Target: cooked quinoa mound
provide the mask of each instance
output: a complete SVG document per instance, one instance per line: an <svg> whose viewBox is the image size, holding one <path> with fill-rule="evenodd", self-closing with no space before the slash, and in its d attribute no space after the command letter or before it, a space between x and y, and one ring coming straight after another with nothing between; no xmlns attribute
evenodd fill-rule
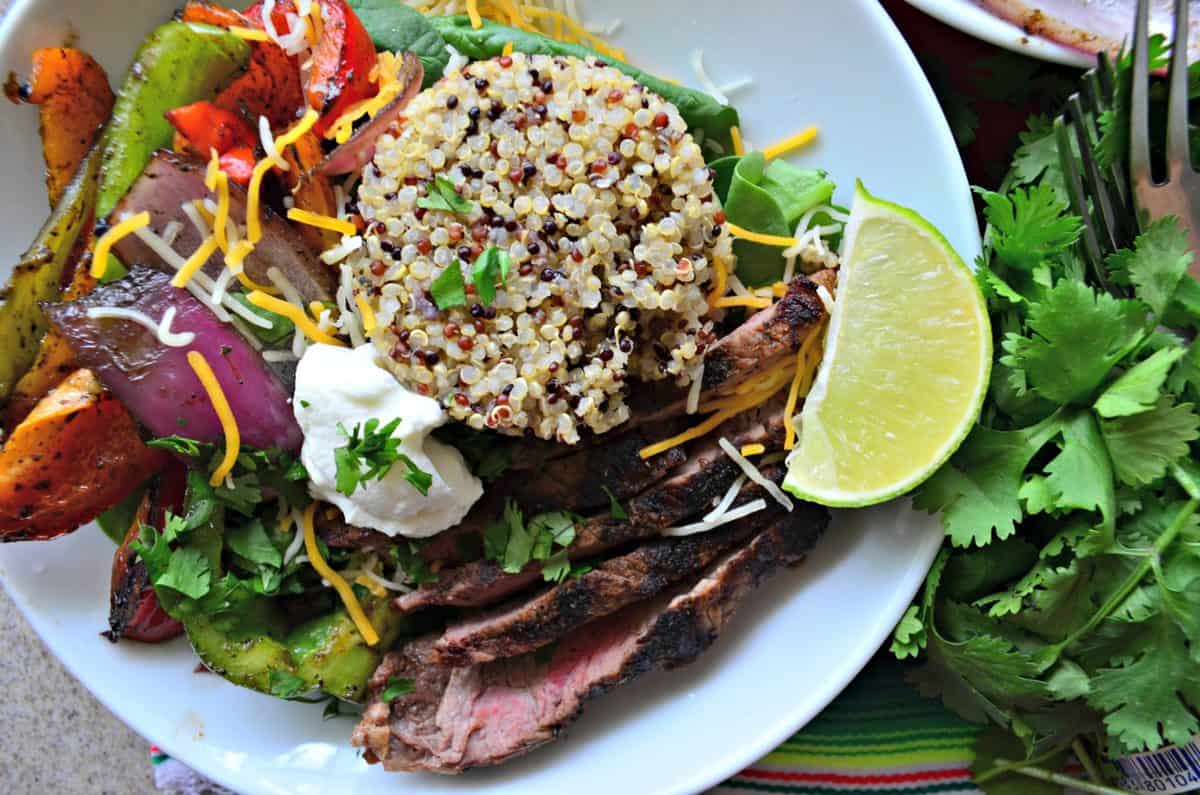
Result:
<svg viewBox="0 0 1200 795"><path fill-rule="evenodd" d="M575 443L584 427L600 434L629 418L624 395L630 379L672 379L683 388L690 383L713 336L706 298L716 259L731 261L731 240L721 224L711 173L675 106L598 60L516 54L474 64L440 81L410 102L400 132L382 136L358 189L358 207L368 225L363 248L353 259L355 289L375 313L374 342L402 385L440 400L451 416L473 427ZM512 269L489 307L482 306L472 283L472 265L492 245L508 251ZM466 305L439 310L430 289L447 268L460 268L467 286ZM472 206L469 214L422 207L420 202L436 192L435 177L447 178Z"/></svg>

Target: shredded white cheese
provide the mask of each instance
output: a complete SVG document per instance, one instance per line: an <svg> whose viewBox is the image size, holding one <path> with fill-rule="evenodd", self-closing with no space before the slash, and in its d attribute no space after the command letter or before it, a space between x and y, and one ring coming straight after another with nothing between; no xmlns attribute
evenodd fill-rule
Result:
<svg viewBox="0 0 1200 795"><path fill-rule="evenodd" d="M292 510L292 522L294 529L294 536L285 551L283 557L283 562L285 566L292 562L300 563L308 560L303 555L297 557L304 544L303 517L298 511Z"/></svg>
<svg viewBox="0 0 1200 795"><path fill-rule="evenodd" d="M754 84L754 80L749 77L745 77L720 86L720 92L727 96L733 94L748 88Z"/></svg>
<svg viewBox="0 0 1200 795"><path fill-rule="evenodd" d="M111 307L94 307L87 310L87 317L94 319L120 319L135 322L153 332L160 343L170 347L184 347L191 344L195 338L195 334L191 332L173 332L170 328L177 311L175 307L169 307L165 312L161 321L156 321L141 311L127 308Z"/></svg>
<svg viewBox="0 0 1200 795"><path fill-rule="evenodd" d="M740 475L729 488L725 494L716 503L713 510L703 517L703 521L708 522L714 521L724 515L735 500L747 481L746 475Z"/></svg>
<svg viewBox="0 0 1200 795"><path fill-rule="evenodd" d="M163 241L169 246L173 246L183 228L183 224L175 219L171 219L164 228L162 232Z"/></svg>
<svg viewBox="0 0 1200 795"><path fill-rule="evenodd" d="M249 344L257 351L263 351L263 344L244 321L237 317L232 317L230 322L242 335Z"/></svg>
<svg viewBox="0 0 1200 795"><path fill-rule="evenodd" d="M704 370L704 361L702 357L700 362L694 367L691 374L692 382L689 391L686 404L686 414L694 414L698 411L701 393Z"/></svg>
<svg viewBox="0 0 1200 795"><path fill-rule="evenodd" d="M290 165L281 155L276 145L275 139L271 130L269 121L265 116L260 115L258 121L260 141L266 156L277 167L282 171L286 171L290 170Z"/></svg>
<svg viewBox="0 0 1200 795"><path fill-rule="evenodd" d="M353 290L353 270L349 264L342 264L339 270L339 284L335 298L339 312L339 317L336 325L340 331L350 336L353 347L358 347L366 342L365 336L359 318Z"/></svg>
<svg viewBox="0 0 1200 795"><path fill-rule="evenodd" d="M361 248L363 241L362 237L358 235L344 236L338 244L322 253L319 257L327 264L332 265L343 260Z"/></svg>
<svg viewBox="0 0 1200 795"><path fill-rule="evenodd" d="M304 301L300 293L281 271L272 266L267 271L267 277L272 284L282 295L284 299L305 311ZM301 328L296 328L293 338L292 353L298 358L303 356L308 347L307 338Z"/></svg>
<svg viewBox="0 0 1200 795"><path fill-rule="evenodd" d="M834 299L827 288L823 285L817 285L817 294L823 305L827 313L832 314L834 307Z"/></svg>
<svg viewBox="0 0 1200 795"><path fill-rule="evenodd" d="M760 498L738 508L728 511L717 519L710 521L704 521L663 530L661 535L672 536L685 536L709 531L716 528L740 519L765 509L767 505L765 499Z"/></svg>
<svg viewBox="0 0 1200 795"><path fill-rule="evenodd" d="M147 226L134 231L134 234L168 265L177 272L185 264L186 260L160 237Z"/></svg>
<svg viewBox="0 0 1200 795"><path fill-rule="evenodd" d="M189 219L200 235L202 239L207 238L211 232L211 228L192 201L186 201L180 205L182 211Z"/></svg>
<svg viewBox="0 0 1200 795"><path fill-rule="evenodd" d="M214 284L212 295L214 302L221 303L225 303L229 285L234 277L234 272L226 267L219 275Z"/></svg>
<svg viewBox="0 0 1200 795"><path fill-rule="evenodd" d="M749 479L761 487L787 510L792 511L794 506L791 500L774 482L763 476L756 466L739 452L737 448L723 436L719 441L719 445L742 470Z"/></svg>
<svg viewBox="0 0 1200 795"><path fill-rule="evenodd" d="M709 76L705 69L703 61L703 51L699 49L694 49L691 55L691 62L693 69L702 88L714 98L719 103L723 105L729 105L729 100L721 90Z"/></svg>
<svg viewBox="0 0 1200 795"><path fill-rule="evenodd" d="M298 361L298 357L293 354L290 350L267 350L262 352L262 357L265 361L277 363L282 362L289 362Z"/></svg>
<svg viewBox="0 0 1200 795"><path fill-rule="evenodd" d="M451 44L446 44L446 48L450 56L446 66L443 71L443 77L449 77L460 71L470 63L469 59L458 51Z"/></svg>
<svg viewBox="0 0 1200 795"><path fill-rule="evenodd" d="M364 569L363 573L368 579L389 590L404 593L412 592L412 587L402 582L395 581L386 579L369 569Z"/></svg>

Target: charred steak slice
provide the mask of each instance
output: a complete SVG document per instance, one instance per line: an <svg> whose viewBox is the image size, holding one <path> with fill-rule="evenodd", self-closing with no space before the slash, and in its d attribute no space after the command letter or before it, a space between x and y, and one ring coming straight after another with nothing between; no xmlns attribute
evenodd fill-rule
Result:
<svg viewBox="0 0 1200 795"><path fill-rule="evenodd" d="M713 345L705 355L702 382L702 401L716 398L780 364L784 360L795 355L808 337L817 331L827 314L817 292L818 284L832 291L836 285L836 271L824 270L808 276L800 276L793 280L783 298L771 306L756 313ZM637 426L649 425L680 415L685 411L686 397L671 385L648 385L631 396L631 424Z"/></svg>
<svg viewBox="0 0 1200 795"><path fill-rule="evenodd" d="M365 749L368 762L382 762L385 769L456 774L473 767L497 764L553 741L580 712L587 701L650 670L675 668L691 662L710 646L747 594L782 566L797 564L815 542L825 523L814 523L810 512L793 511L712 566L704 576L655 599L640 603L568 634L545 662L533 654L464 668L423 664L433 638L417 640L401 652L388 654L371 679L371 700L351 742ZM415 690L385 705L378 696L392 676L413 680Z"/></svg>
<svg viewBox="0 0 1200 795"><path fill-rule="evenodd" d="M525 654L561 638L578 627L660 593L668 587L704 569L726 551L769 524L779 521L786 511L773 501L766 509L709 532L678 538L662 538L647 542L630 553L608 560L577 579L569 580L531 597L449 626L429 650L428 663L464 666ZM824 512L806 504L796 508L809 514L811 523L820 525ZM740 504L764 496L762 489L749 489Z"/></svg>
<svg viewBox="0 0 1200 795"><path fill-rule="evenodd" d="M586 511L608 506L610 502L609 492L617 499L623 500L636 495L660 481L686 460L684 449L677 448L645 461L639 455L640 450L675 431L658 428L638 428L630 432L613 434L603 446L589 446L546 462L543 472L532 475L527 471L515 471L502 478L493 487L513 499L528 512L548 510Z"/></svg>
<svg viewBox="0 0 1200 795"><path fill-rule="evenodd" d="M769 448L778 446L783 435L782 401L765 404L758 410L739 415L718 429L714 437L701 440L685 465L650 490L630 501L627 507L628 520L617 520L607 513L590 518L578 527L568 555L574 560L587 558L626 543L647 537L688 517L706 510L714 497L721 496L741 472L719 446L716 437L726 436L737 446L760 443ZM494 604L537 583L541 579L540 566L534 563L517 574L506 574L495 561L478 560L456 568L442 570L437 582L427 584L394 600L398 609L407 612L433 606L479 607Z"/></svg>

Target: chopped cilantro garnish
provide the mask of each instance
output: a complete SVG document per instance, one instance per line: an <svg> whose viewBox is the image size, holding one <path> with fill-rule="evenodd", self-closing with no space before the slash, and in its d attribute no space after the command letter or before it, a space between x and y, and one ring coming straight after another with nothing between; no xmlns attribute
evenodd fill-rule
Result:
<svg viewBox="0 0 1200 795"><path fill-rule="evenodd" d="M379 419L373 418L355 426L352 432L347 432L342 424L338 423L338 429L347 439L347 444L335 449L336 473L336 487L339 493L350 496L359 488L374 480L382 480L397 462L407 467L404 478L424 496L428 495L433 479L431 474L420 469L410 457L400 451L402 440L393 436L402 420L397 417L381 428Z"/></svg>
<svg viewBox="0 0 1200 795"><path fill-rule="evenodd" d="M475 206L473 202L462 197L457 191L453 183L448 178L437 176L433 182L429 184L428 195L417 199L418 207L431 210L439 210L457 214L466 215L471 213Z"/></svg>
<svg viewBox="0 0 1200 795"><path fill-rule="evenodd" d="M484 553L486 558L497 561L506 573L517 573L532 561L541 561L544 580L553 582L562 581L570 572L570 564L564 552L575 539L575 524L580 518L565 512L550 512L539 514L526 521L518 505L511 499L506 501L505 509L500 519L490 524L484 535Z"/></svg>
<svg viewBox="0 0 1200 795"><path fill-rule="evenodd" d="M503 285L507 280L511 265L510 257L507 251L495 246L491 246L482 252L473 265L472 274L472 279L481 302L485 307L490 306L495 297L497 285Z"/></svg>
<svg viewBox="0 0 1200 795"><path fill-rule="evenodd" d="M448 264L443 272L432 282L430 289L434 302L439 309L443 310L466 305L465 281L459 263L455 261Z"/></svg>
<svg viewBox="0 0 1200 795"><path fill-rule="evenodd" d="M601 485L602 489L609 499L611 517L619 521L624 521L629 519L629 514L607 485Z"/></svg>

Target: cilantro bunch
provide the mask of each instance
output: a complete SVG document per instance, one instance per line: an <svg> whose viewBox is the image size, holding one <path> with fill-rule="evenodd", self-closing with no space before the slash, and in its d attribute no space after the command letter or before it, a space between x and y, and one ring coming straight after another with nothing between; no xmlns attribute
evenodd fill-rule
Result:
<svg viewBox="0 0 1200 795"><path fill-rule="evenodd" d="M1187 740L1200 730L1200 446L1200 342L1200 285L1187 271L1193 259L1184 231L1173 217L1145 224L1131 247L1110 253L1099 270L1088 269L1078 251L1083 222L1070 212L1052 125L1035 116L999 192L980 190L988 230L978 272L996 335L993 377L980 421L957 454L914 495L917 507L940 513L948 538L918 598L896 629L892 650L899 658L924 658L913 677L921 688L972 720L991 722L1006 730L980 748L983 784L1033 764L1053 766L1070 750L1099 778L1091 756L1121 756ZM1101 151L1123 160L1128 109L1120 103L1101 117ZM1128 58L1119 65L1119 85L1128 86ZM1032 782L1021 778L1010 791L1031 791ZM1028 767L1044 779L1045 768Z"/></svg>

